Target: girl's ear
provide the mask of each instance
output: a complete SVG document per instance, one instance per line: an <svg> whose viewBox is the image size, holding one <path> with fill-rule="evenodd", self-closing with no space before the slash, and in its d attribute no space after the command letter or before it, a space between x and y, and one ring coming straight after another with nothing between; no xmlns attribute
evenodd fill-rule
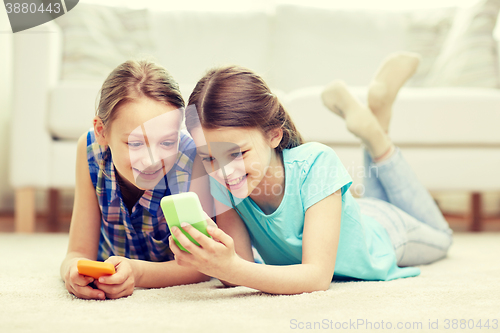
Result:
<svg viewBox="0 0 500 333"><path fill-rule="evenodd" d="M97 116L95 116L93 120L94 132L96 139L97 142L102 146L106 146L108 145L108 141L106 137L105 128L103 123L101 119Z"/></svg>
<svg viewBox="0 0 500 333"><path fill-rule="evenodd" d="M270 145L273 149L279 146L283 137L283 129L281 128L276 128L272 130L271 130L268 135L269 135Z"/></svg>

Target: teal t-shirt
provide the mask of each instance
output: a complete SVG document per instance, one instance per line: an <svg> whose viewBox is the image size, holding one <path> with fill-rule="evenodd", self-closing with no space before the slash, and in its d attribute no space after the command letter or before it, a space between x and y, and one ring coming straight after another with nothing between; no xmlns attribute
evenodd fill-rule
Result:
<svg viewBox="0 0 500 333"><path fill-rule="evenodd" d="M401 268L397 266L395 253L388 234L384 227L372 218L360 213L360 207L348 189L352 183L352 179L334 151L323 144L310 142L282 152L285 175L285 192L282 202L272 214L266 215L250 197L242 199L235 197L221 184L211 177L211 191L214 198L228 207L233 207L232 198L238 213L243 220L248 230L252 244L257 250L266 264L277 265L301 264L302 260L302 239L305 214L308 208L341 188L342 200L341 229L334 274L338 278L351 278L367 280L389 280L420 275L420 269L413 267Z"/></svg>

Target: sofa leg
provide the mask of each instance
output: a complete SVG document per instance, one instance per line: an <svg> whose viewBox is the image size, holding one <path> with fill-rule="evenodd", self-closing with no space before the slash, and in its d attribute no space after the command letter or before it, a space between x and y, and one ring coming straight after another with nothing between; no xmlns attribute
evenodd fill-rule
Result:
<svg viewBox="0 0 500 333"><path fill-rule="evenodd" d="M470 231L475 232L481 231L482 229L482 224L483 220L482 213L482 197L481 193L477 192L473 192L471 196L471 213L472 219L470 229Z"/></svg>
<svg viewBox="0 0 500 333"><path fill-rule="evenodd" d="M18 233L33 233L35 230L35 188L23 188L21 189L17 189L15 195L15 231Z"/></svg>
<svg viewBox="0 0 500 333"><path fill-rule="evenodd" d="M60 195L60 191L57 189L51 189L53 188L49 189L48 210L47 214L48 218L49 227L49 231L54 232L58 231L59 227L59 217Z"/></svg>

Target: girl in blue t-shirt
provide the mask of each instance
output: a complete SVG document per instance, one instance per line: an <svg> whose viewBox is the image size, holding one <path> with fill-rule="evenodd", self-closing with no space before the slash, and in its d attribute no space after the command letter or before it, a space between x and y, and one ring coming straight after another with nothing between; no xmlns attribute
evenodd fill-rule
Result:
<svg viewBox="0 0 500 333"><path fill-rule="evenodd" d="M192 268L181 267L174 260L168 244L169 231L159 203L163 196L191 190L200 194L205 211L210 211L211 199L208 190L208 181L203 187L204 168L197 157L192 137L180 130L184 115L184 102L177 84L163 67L148 61L127 61L113 70L103 84L92 129L79 138L77 150L75 200L71 222L68 251L59 271L69 292L81 298L92 299L118 298L132 294L135 287L160 287L204 281L210 278ZM112 263L116 269L116 274L95 279L78 273L77 262L82 259L100 260ZM208 193L202 196L204 187Z"/></svg>
<svg viewBox="0 0 500 333"><path fill-rule="evenodd" d="M333 278L351 278L367 280L388 280L419 275L419 269L411 266L430 263L445 257L451 242L451 231L431 196L419 182L398 148L393 145L387 133L391 116L391 107L401 86L414 73L420 58L407 52L390 56L377 71L368 93L368 107L360 104L349 92L343 82L333 82L322 93L323 103L331 110L345 119L347 128L364 142L366 198L355 200L348 190L351 183L350 177L332 149L319 143L305 143L278 99L259 76L249 70L234 66L210 70L198 83L191 95L186 113L186 125L196 143L197 151L210 175L211 191L215 201L218 227L209 226L210 239L188 225L182 225L202 246L197 248L175 227L173 233L190 253L183 252L170 239L170 246L180 266L195 267L201 272L219 279L226 285L242 285L271 293L290 294L328 289ZM255 264L252 246L258 251L266 265Z"/></svg>

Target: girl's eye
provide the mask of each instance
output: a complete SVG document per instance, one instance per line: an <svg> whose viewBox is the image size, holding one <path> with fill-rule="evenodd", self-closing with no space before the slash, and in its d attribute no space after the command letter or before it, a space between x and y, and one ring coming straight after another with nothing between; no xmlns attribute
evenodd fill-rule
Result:
<svg viewBox="0 0 500 333"><path fill-rule="evenodd" d="M136 148L141 146L144 144L141 142L129 142L127 143L129 147L132 147Z"/></svg>
<svg viewBox="0 0 500 333"><path fill-rule="evenodd" d="M175 143L176 142L165 141L161 143L163 144L161 145L167 146L165 147L170 147L174 145Z"/></svg>
<svg viewBox="0 0 500 333"><path fill-rule="evenodd" d="M205 157L201 159L203 160L201 161L205 162L209 162L213 161L213 157Z"/></svg>
<svg viewBox="0 0 500 333"><path fill-rule="evenodd" d="M243 156L241 155L243 155L248 151L242 151L244 152L239 151L241 152L234 153L230 155L234 158L238 158Z"/></svg>

